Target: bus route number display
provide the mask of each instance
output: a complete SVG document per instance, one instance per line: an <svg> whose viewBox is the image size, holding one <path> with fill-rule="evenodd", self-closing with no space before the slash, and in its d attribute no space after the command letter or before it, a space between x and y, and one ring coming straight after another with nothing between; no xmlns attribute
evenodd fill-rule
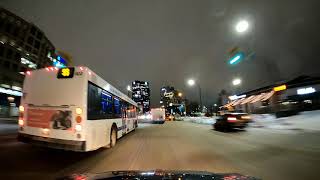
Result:
<svg viewBox="0 0 320 180"><path fill-rule="evenodd" d="M63 68L59 69L57 76L58 79L67 78L73 78L74 74L74 68L72 67L66 67L68 68Z"/></svg>

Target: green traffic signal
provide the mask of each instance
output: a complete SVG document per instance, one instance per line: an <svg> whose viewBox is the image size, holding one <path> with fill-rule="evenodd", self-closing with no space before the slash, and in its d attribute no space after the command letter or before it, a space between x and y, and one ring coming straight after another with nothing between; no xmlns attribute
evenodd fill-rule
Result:
<svg viewBox="0 0 320 180"><path fill-rule="evenodd" d="M229 59L229 64L232 65L239 63L244 57L244 53L242 52L238 52L240 53L237 53Z"/></svg>

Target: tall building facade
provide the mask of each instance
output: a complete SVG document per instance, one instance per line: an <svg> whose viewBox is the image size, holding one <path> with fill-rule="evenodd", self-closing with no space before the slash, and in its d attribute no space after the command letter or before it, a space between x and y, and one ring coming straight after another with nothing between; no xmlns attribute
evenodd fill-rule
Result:
<svg viewBox="0 0 320 180"><path fill-rule="evenodd" d="M162 108L165 108L167 114L178 114L183 115L185 112L185 101L181 92L180 92L173 87L169 86L165 86L160 89L160 104Z"/></svg>
<svg viewBox="0 0 320 180"><path fill-rule="evenodd" d="M132 98L138 105L143 112L143 113L151 111L150 110L150 89L149 82L143 81L135 81L133 82L132 83Z"/></svg>
<svg viewBox="0 0 320 180"><path fill-rule="evenodd" d="M63 66L67 63L62 63L57 59L62 59L56 52L55 47L42 31L38 27L9 11L0 7L0 117L4 117L17 115L17 106L19 105L24 75L25 71L51 66Z"/></svg>

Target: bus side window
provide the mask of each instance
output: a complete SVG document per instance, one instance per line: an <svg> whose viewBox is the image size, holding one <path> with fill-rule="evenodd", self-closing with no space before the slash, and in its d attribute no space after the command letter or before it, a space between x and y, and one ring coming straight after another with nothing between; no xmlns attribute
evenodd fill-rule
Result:
<svg viewBox="0 0 320 180"><path fill-rule="evenodd" d="M135 114L134 110L134 106L130 104L129 104L127 108L128 119L129 118L133 118Z"/></svg>
<svg viewBox="0 0 320 180"><path fill-rule="evenodd" d="M103 108L101 109L103 109L102 114L103 117L100 118L114 118L112 117L113 115L113 100L111 95L105 91L102 91L101 96L101 101L102 101L101 103Z"/></svg>
<svg viewBox="0 0 320 180"><path fill-rule="evenodd" d="M133 118L136 118L137 116L137 108L136 107L132 107L134 108L133 114Z"/></svg>
<svg viewBox="0 0 320 180"><path fill-rule="evenodd" d="M88 120L93 120L102 119L113 118L113 100L111 94L110 94L106 91L105 91L101 88L89 82L88 87Z"/></svg>
<svg viewBox="0 0 320 180"><path fill-rule="evenodd" d="M89 84L88 89L88 119L98 119L100 118L100 114L102 110L101 103L100 92L101 94L101 89L91 84Z"/></svg>

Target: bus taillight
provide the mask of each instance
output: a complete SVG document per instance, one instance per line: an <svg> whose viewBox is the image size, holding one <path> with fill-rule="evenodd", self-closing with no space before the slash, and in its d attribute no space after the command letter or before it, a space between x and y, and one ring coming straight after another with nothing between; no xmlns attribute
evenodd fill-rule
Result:
<svg viewBox="0 0 320 180"><path fill-rule="evenodd" d="M78 107L78 108L75 109L76 115L77 113L76 119L75 119L77 123L81 123L82 119L80 115L81 115L83 111L82 110L82 109Z"/></svg>
<svg viewBox="0 0 320 180"><path fill-rule="evenodd" d="M18 122L19 126L23 126L24 124L24 123L23 119L21 119L19 118Z"/></svg>
<svg viewBox="0 0 320 180"><path fill-rule="evenodd" d="M19 110L20 112L24 112L24 107L23 106L19 106Z"/></svg>
<svg viewBox="0 0 320 180"><path fill-rule="evenodd" d="M19 118L18 122L19 126L23 126L24 124L24 107L23 106L19 106Z"/></svg>
<svg viewBox="0 0 320 180"><path fill-rule="evenodd" d="M82 109L80 108L76 108L76 113L77 115L81 115L82 113Z"/></svg>
<svg viewBox="0 0 320 180"><path fill-rule="evenodd" d="M82 126L79 124L78 123L75 127L75 130L78 132L82 130Z"/></svg>
<svg viewBox="0 0 320 180"><path fill-rule="evenodd" d="M77 116L76 118L76 122L79 123L81 123L82 120L81 116Z"/></svg>
<svg viewBox="0 0 320 180"><path fill-rule="evenodd" d="M43 134L45 135L49 135L49 131L51 131L47 128L43 128L42 131Z"/></svg>

